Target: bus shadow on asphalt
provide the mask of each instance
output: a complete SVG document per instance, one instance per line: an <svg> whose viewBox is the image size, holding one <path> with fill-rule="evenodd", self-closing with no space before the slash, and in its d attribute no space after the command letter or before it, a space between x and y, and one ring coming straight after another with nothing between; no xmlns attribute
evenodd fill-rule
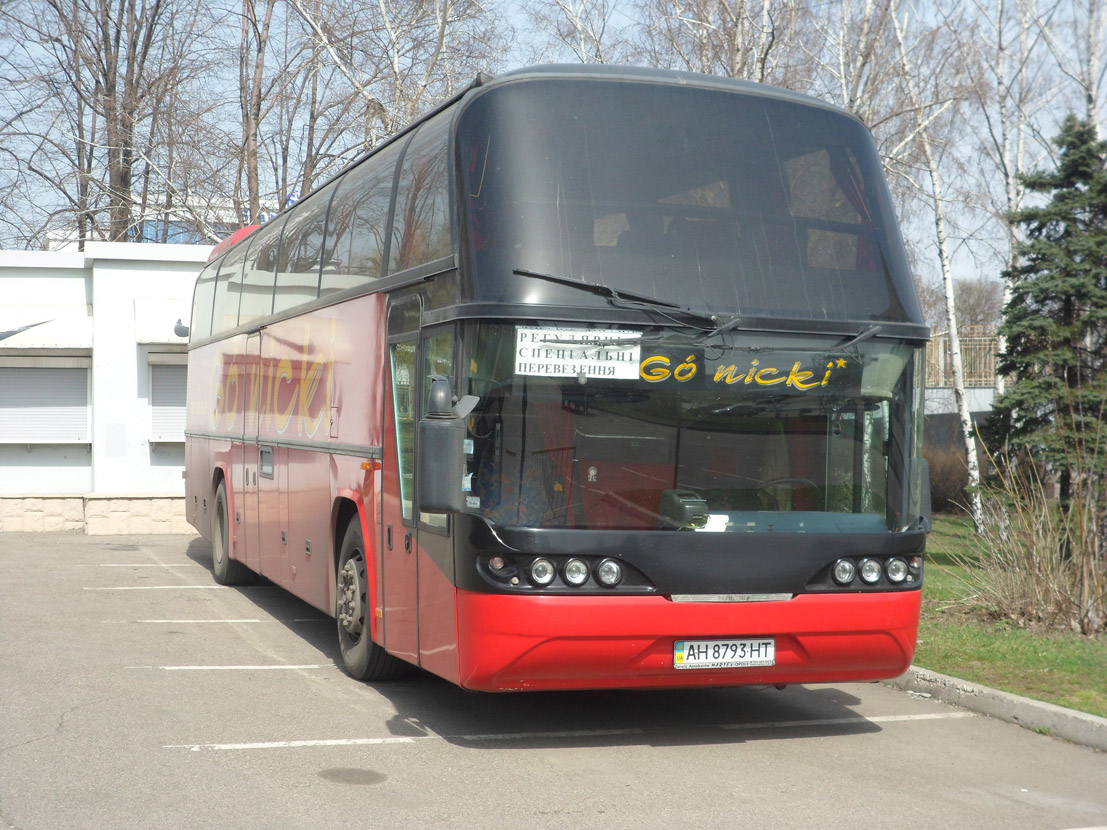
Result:
<svg viewBox="0 0 1107 830"><path fill-rule="evenodd" d="M535 749L613 746L670 746L741 743L751 741L874 734L882 729L850 709L862 701L839 686L740 687L663 690L609 690L549 692L485 693L467 691L413 666L399 680L365 684L390 702L397 713L384 724L390 736L420 738L432 736L462 747ZM253 582L236 589L263 614L278 622L314 648L341 671L342 663L331 618L260 576ZM211 545L200 537L189 544L186 556L211 571Z"/></svg>

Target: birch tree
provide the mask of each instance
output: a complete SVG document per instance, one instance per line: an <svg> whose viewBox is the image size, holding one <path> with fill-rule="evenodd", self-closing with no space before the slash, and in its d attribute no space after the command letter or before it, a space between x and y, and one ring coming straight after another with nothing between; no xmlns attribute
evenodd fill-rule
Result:
<svg viewBox="0 0 1107 830"><path fill-rule="evenodd" d="M968 475L970 510L977 532L983 529L983 506L979 490L980 476L974 431L965 396L964 377L946 215L946 208L941 171L932 135L933 119L920 91L920 68L906 41L907 13L900 17L892 7L891 19L902 70L902 83L915 116L916 126L914 139L920 149L930 186L938 257L944 284L951 365L955 398L965 449ZM925 74L927 78L942 78L951 68L943 62L926 65ZM930 48L930 56L935 58L935 50ZM928 39L925 43L933 47L933 40ZM920 46L925 42L917 40L914 46Z"/></svg>
<svg viewBox="0 0 1107 830"><path fill-rule="evenodd" d="M581 63L608 63L623 57L625 52L623 40L613 25L615 6L613 0L532 0L524 5L527 16L537 31L546 38L546 47L553 47L557 53L567 53ZM547 59L548 49L541 51L538 60L543 61Z"/></svg>
<svg viewBox="0 0 1107 830"><path fill-rule="evenodd" d="M984 127L978 134L982 176L977 183L979 202L999 228L998 255L1005 273L1016 265L1017 234L1008 217L1021 209L1026 198L1022 175L1051 153L1039 124L1057 99L1055 77L1048 63L1047 39L1039 0L973 0L970 25L949 29L957 36L964 61L971 64L982 80L970 89L973 114ZM998 372L995 379L996 396L1005 391L1005 377ZM1010 285L1003 281L1004 305L1011 299ZM1000 335L998 349L1001 354L1006 348L1006 338Z"/></svg>
<svg viewBox="0 0 1107 830"><path fill-rule="evenodd" d="M804 71L801 51L800 24L803 17L803 5L797 0L645 0L637 5L643 29L641 52L650 65L654 65L804 89L811 81Z"/></svg>
<svg viewBox="0 0 1107 830"><path fill-rule="evenodd" d="M1078 109L1083 111L1083 118L1096 127L1098 133L1102 134L1100 111L1104 80L1107 70L1107 56L1104 52L1104 30L1107 25L1107 2L1103 0L1058 0L1047 15L1040 15L1037 21L1045 37L1050 51L1061 73L1072 84L1079 102Z"/></svg>
<svg viewBox="0 0 1107 830"><path fill-rule="evenodd" d="M173 46L189 35L196 14L173 0L25 0L0 5L0 18L10 50L6 57L21 99L31 105L17 118L15 137L20 145L18 160L25 173L56 207L47 208L36 238L62 218L74 220L79 245L96 236L119 241L139 235L135 214L135 177L144 135L148 136L166 112L163 106L173 99L167 92L181 77Z"/></svg>

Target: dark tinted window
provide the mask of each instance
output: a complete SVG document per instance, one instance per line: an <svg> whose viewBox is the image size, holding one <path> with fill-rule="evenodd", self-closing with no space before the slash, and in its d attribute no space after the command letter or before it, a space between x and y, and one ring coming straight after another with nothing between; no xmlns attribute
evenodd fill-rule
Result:
<svg viewBox="0 0 1107 830"><path fill-rule="evenodd" d="M402 146L401 142L388 147L345 174L340 180L330 209L324 249L320 296L367 284L381 276L382 271L386 229L396 162Z"/></svg>
<svg viewBox="0 0 1107 830"><path fill-rule="evenodd" d="M331 184L310 196L295 207L289 218L282 238L278 265L273 309L275 313L317 298L321 253L328 206L336 185Z"/></svg>
<svg viewBox="0 0 1107 830"><path fill-rule="evenodd" d="M281 216L268 222L253 234L253 240L246 258L242 287L242 299L239 316L239 326L272 314L273 299L275 276L282 230L287 220L287 216Z"/></svg>
<svg viewBox="0 0 1107 830"><path fill-rule="evenodd" d="M219 271L214 300L214 309L212 319L212 334L216 335L237 327L240 300L242 289L242 277L243 263L248 250L254 243L255 232L242 243L230 250L219 263Z"/></svg>
<svg viewBox="0 0 1107 830"><path fill-rule="evenodd" d="M491 299L510 299L503 286L523 283L511 271L525 269L620 288L707 311L834 320L922 320L872 138L856 119L822 107L760 95L659 84L561 79L520 82L488 90L465 109L458 128L469 250L473 258L476 291ZM579 302L580 293L530 280L516 291L534 301Z"/></svg>
<svg viewBox="0 0 1107 830"><path fill-rule="evenodd" d="M215 285L218 268L218 263L210 263L201 271L195 287L190 325L190 338L195 341L210 336Z"/></svg>
<svg viewBox="0 0 1107 830"><path fill-rule="evenodd" d="M398 184L392 246L389 258L389 273L402 270L447 256L452 250L449 209L447 138L451 112L445 112L423 125L415 135L405 155Z"/></svg>

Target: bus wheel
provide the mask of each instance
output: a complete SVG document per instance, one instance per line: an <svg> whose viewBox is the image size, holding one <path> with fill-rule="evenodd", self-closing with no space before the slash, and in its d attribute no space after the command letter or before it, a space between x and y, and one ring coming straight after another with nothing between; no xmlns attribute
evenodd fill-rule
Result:
<svg viewBox="0 0 1107 830"><path fill-rule="evenodd" d="M245 584L251 579L251 571L242 563L229 557L230 523L224 482L220 481L215 494L212 517L212 537L213 575L217 583L228 586Z"/></svg>
<svg viewBox="0 0 1107 830"><path fill-rule="evenodd" d="M359 523L355 518L347 528L342 540L338 564L336 592L336 612L338 640L345 668L352 677L359 680L379 681L395 679L403 672L404 664L372 641L370 632L368 594L368 576L363 538Z"/></svg>

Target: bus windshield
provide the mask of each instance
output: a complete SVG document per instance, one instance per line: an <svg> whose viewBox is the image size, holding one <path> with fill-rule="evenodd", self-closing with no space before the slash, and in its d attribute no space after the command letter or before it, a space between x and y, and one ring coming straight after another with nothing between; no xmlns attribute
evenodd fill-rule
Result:
<svg viewBox="0 0 1107 830"><path fill-rule="evenodd" d="M476 299L588 305L588 297L553 284L540 284L512 275L524 270L604 285L711 313L800 319L920 322L921 317L873 141L860 121L821 106L760 94L656 84L563 80L506 84L475 98L459 118L458 135L469 260Z"/></svg>
<svg viewBox="0 0 1107 830"><path fill-rule="evenodd" d="M469 420L467 507L494 523L524 527L725 532L884 532L904 529L908 461L915 451L912 422L913 348L869 339L851 346L834 337L737 333L700 345L693 336L667 332L484 322L468 326L463 364L470 370L463 386L481 400Z"/></svg>

